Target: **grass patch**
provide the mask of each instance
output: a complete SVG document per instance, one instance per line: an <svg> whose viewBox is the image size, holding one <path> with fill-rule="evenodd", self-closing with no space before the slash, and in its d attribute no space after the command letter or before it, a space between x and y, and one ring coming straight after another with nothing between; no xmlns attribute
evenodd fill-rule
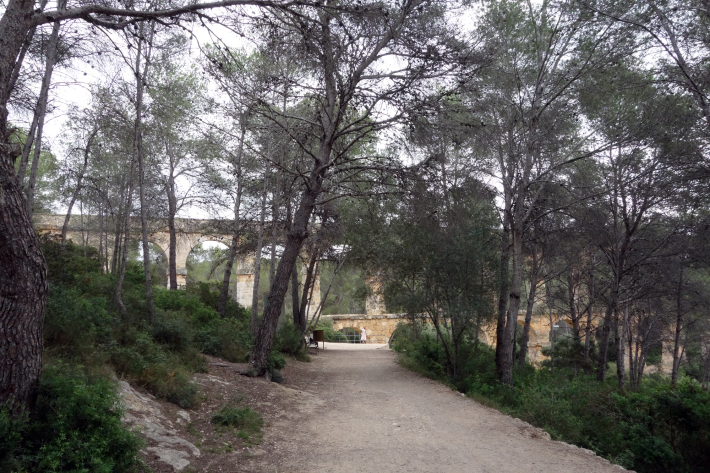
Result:
<svg viewBox="0 0 710 473"><path fill-rule="evenodd" d="M263 435L262 428L264 424L264 420L260 413L250 407L240 407L233 402L223 406L217 411L213 413L211 421L216 426L227 429L232 429L237 431L237 437L241 439L250 446L259 444Z"/></svg>

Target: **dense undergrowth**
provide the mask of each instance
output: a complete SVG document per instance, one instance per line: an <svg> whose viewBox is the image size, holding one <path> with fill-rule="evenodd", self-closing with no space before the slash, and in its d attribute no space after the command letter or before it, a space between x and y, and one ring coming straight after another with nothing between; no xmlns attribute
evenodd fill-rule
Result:
<svg viewBox="0 0 710 473"><path fill-rule="evenodd" d="M101 273L95 248L81 248L69 242L64 250L55 242L43 241L43 249L49 268L50 290L46 313L44 363L37 406L31 417L13 419L0 406L0 472L125 472L145 470L139 459L140 439L120 424L121 409L115 389L115 378L124 379L184 408L196 407L201 398L198 386L190 381L191 374L207 369L203 353L235 362L246 362L252 346L248 312L235 302L229 301L224 319L217 312L218 292L206 284L195 284L183 292L154 288L156 316L149 322L146 307L142 266L129 265L124 284L123 299L127 312L122 317L113 300L115 276ZM299 355L300 334L295 334L292 325L284 324L275 345L291 355ZM285 356L275 351L271 356L270 365L274 379L279 379L278 371L285 365Z"/></svg>
<svg viewBox="0 0 710 473"><path fill-rule="evenodd" d="M404 365L427 376L444 382L478 401L543 428L555 439L565 441L592 450L615 463L642 473L671 472L686 473L705 472L710 464L710 394L691 378L684 378L675 389L671 388L667 379L659 375L647 375L638 391L618 391L615 379L600 384L593 376L574 366L575 351L571 345L556 353L558 363L537 369L528 365L516 372L514 389L497 382L493 350L483 344L467 343L460 351L459 373L447 374L445 370L445 353L434 337L426 332L413 338L404 325L395 334L394 348L403 355L401 361Z"/></svg>

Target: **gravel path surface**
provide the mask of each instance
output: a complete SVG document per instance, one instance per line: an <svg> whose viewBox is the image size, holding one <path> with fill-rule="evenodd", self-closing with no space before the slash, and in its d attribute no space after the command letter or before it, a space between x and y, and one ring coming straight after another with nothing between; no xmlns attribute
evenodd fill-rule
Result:
<svg viewBox="0 0 710 473"><path fill-rule="evenodd" d="M380 345L353 345L331 344L309 363L290 362L285 372L286 382L273 397L275 404L292 406L289 412L272 421L271 432L281 432L277 437L266 439L275 449L242 465L254 471L305 472L534 472L617 472L622 469L585 450L560 442L551 441L546 433L523 422L483 406L440 384L422 377L398 365L395 353Z"/></svg>

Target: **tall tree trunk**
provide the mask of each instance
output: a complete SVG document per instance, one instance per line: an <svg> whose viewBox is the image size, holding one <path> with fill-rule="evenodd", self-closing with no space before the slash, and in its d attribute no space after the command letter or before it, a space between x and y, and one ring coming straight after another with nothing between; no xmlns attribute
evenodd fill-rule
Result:
<svg viewBox="0 0 710 473"><path fill-rule="evenodd" d="M82 182L88 165L88 161L93 141L95 138L98 131L98 127L94 127L87 141L87 144L84 150L84 160L82 168L77 177L77 184L72 195L72 197L68 205L67 213L62 227L61 240L61 246L64 247L66 242L66 236L73 206L82 188Z"/></svg>
<svg viewBox="0 0 710 473"><path fill-rule="evenodd" d="M266 374L267 361L273 344L273 340L287 289L291 271L296 262L304 241L308 235L308 227L311 215L316 206L316 202L322 188L322 182L326 169L321 163L329 162L332 146L329 142L325 141L319 151L319 157L309 177L309 184L303 192L298 208L294 216L293 226L287 235L284 251L277 268L273 284L270 291L262 320L257 335L251 358L256 374L261 375Z"/></svg>
<svg viewBox="0 0 710 473"><path fill-rule="evenodd" d="M48 289L46 262L41 252L38 239L26 211L25 200L14 176L14 160L4 149L0 155L0 404L7 403L14 415L33 407L37 392L39 376L42 367L43 331L46 298Z"/></svg>
<svg viewBox="0 0 710 473"><path fill-rule="evenodd" d="M603 322L599 350L598 364L597 369L597 380L603 382L606 376L608 353L608 347L611 331L612 319L612 315L614 311L614 301L610 300L607 305Z"/></svg>
<svg viewBox="0 0 710 473"><path fill-rule="evenodd" d="M305 317L301 317L299 301L299 288L298 275L297 264L294 264L291 273L291 286L292 290L291 294L292 302L293 321L294 325L300 328L303 333L306 329Z"/></svg>
<svg viewBox="0 0 710 473"><path fill-rule="evenodd" d="M175 194L174 178L171 176L168 184L170 191L168 194L168 228L169 234L168 257L168 263L169 267L168 271L169 285L170 290L178 290L176 260L177 242L176 227L175 222L177 210L177 200Z"/></svg>
<svg viewBox="0 0 710 473"><path fill-rule="evenodd" d="M307 309L310 303L311 298L314 285L314 280L316 264L319 258L318 250L315 244L307 267L303 285L300 308L299 309L299 321L301 320L307 321L308 314Z"/></svg>
<svg viewBox="0 0 710 473"><path fill-rule="evenodd" d="M527 299L525 320L521 337L520 347L520 351L518 355L518 363L520 367L524 366L528 350L529 334L533 310L536 293L539 282L539 268L540 264L537 250L537 246L533 243L532 264L529 281L529 290Z"/></svg>
<svg viewBox="0 0 710 473"><path fill-rule="evenodd" d="M121 259L120 256L122 236L122 227L121 210L119 206L119 212L115 216L114 245L110 267L111 274L118 274L120 267L120 263Z"/></svg>
<svg viewBox="0 0 710 473"><path fill-rule="evenodd" d="M513 243L512 248L512 258L513 262L511 283L509 299L509 308L507 316L504 338L503 339L504 343L501 370L501 383L513 386L513 358L515 346L515 328L517 324L517 318L521 300L522 274L523 261L522 248L523 229L522 214L517 208L523 202L518 202L515 209L516 215L511 226Z"/></svg>
<svg viewBox="0 0 710 473"><path fill-rule="evenodd" d="M593 301L595 297L594 280L594 275L590 269L588 289L589 295L588 293L589 300L586 309L586 316L587 314L585 330L584 353L585 369L589 369L590 363L589 356L590 358L591 330L593 305ZM594 265L591 260L592 256L590 254L590 264Z"/></svg>
<svg viewBox="0 0 710 473"><path fill-rule="evenodd" d="M673 354L671 378L671 386L674 387L677 385L680 357L681 334L683 326L684 313L682 309L682 296L683 274L683 269L681 265L677 288L676 299L676 316L674 336Z"/></svg>
<svg viewBox="0 0 710 473"><path fill-rule="evenodd" d="M617 334L615 338L617 350L617 381L619 389L624 389L626 377L625 376L625 342L626 332L628 328L628 320L629 318L628 313L629 309L627 304L624 308L623 313L617 315L617 319L619 319Z"/></svg>
<svg viewBox="0 0 710 473"><path fill-rule="evenodd" d="M125 317L127 313L126 308L122 299L122 288L125 276L127 264L128 249L130 233L130 223L132 208L132 204L134 189L134 178L136 162L135 155L131 160L131 164L128 181L127 190L124 202L124 220L122 221L123 227L117 240L117 247L120 254L120 259L118 262L118 270L117 279L114 297L122 316Z"/></svg>
<svg viewBox="0 0 710 473"><path fill-rule="evenodd" d="M25 200L14 174L14 160L20 150L3 144L0 148L0 404L6 403L14 415L33 407L37 392L39 376L42 367L43 331L46 298L48 289L46 263L41 251L38 239L28 215Z"/></svg>
<svg viewBox="0 0 710 473"><path fill-rule="evenodd" d="M218 312L221 317L225 317L227 302L229 295L229 289L232 270L237 253L240 233L240 218L239 211L236 209L235 217L234 228L225 268L218 306Z"/></svg>
<svg viewBox="0 0 710 473"><path fill-rule="evenodd" d="M145 279L146 304L148 321L152 323L155 315L153 296L152 277L150 269L151 264L150 257L150 245L148 239L147 206L146 195L146 179L145 158L142 139L143 124L142 120L144 87L150 65L150 54L153 31L146 33L145 24L140 23L140 38L136 50L135 68L136 88L134 135L134 156L138 163L140 212L144 275ZM143 51L143 38L148 37L145 47L145 53ZM145 60L141 67L141 54L145 54Z"/></svg>
<svg viewBox="0 0 710 473"><path fill-rule="evenodd" d="M34 202L36 180L41 151L43 130L53 69L57 61L60 23L55 21L47 44L45 70L35 113L36 121L36 136L34 140L34 153L27 190L27 204L29 217L32 218ZM60 0L58 4L58 9L63 10L67 0Z"/></svg>
<svg viewBox="0 0 710 473"><path fill-rule="evenodd" d="M227 301L229 294L229 289L232 270L236 256L238 247L238 242L241 231L241 218L240 213L242 193L242 162L244 142L247 124L246 113L243 113L240 119L241 130L240 131L240 141L235 164L235 171L237 182L237 189L234 210L234 228L228 257L225 268L218 306L218 311L221 317L225 316Z"/></svg>
<svg viewBox="0 0 710 473"><path fill-rule="evenodd" d="M270 288L273 284L275 275L276 259L276 248L278 228L277 224L279 217L279 193L278 195L280 177L277 177L277 185L273 197L274 201L272 207L272 224L271 228L270 251L269 276L269 282Z"/></svg>
<svg viewBox="0 0 710 473"><path fill-rule="evenodd" d="M299 290L298 271L298 263L295 263L292 269L291 276L291 286L292 290L291 294L292 302L292 313L294 325L300 328L301 332L305 334L307 327L305 317L302 317L300 310ZM289 232L293 224L293 220L291 199L290 197L286 199L286 221L288 226L287 228Z"/></svg>
<svg viewBox="0 0 710 473"><path fill-rule="evenodd" d="M103 204L100 204L99 211L99 250L100 272L102 275L105 274L105 261L104 232L104 211Z"/></svg>
<svg viewBox="0 0 710 473"><path fill-rule="evenodd" d="M266 205L267 188L269 177L265 174L264 181L264 186L262 192L260 218L259 231L257 241L257 246L255 255L254 270L254 276L252 302L251 321L251 326L252 334L257 335L258 331L258 315L259 293L259 288L261 264L261 260L263 244L263 238L265 221Z"/></svg>
<svg viewBox="0 0 710 473"><path fill-rule="evenodd" d="M496 349L495 356L498 379L502 378L502 373L504 346L502 342L504 338L508 304L509 298L509 281L510 249L510 231L508 221L507 212L504 213L503 226L501 237L501 250L500 273L498 304L496 331Z"/></svg>
<svg viewBox="0 0 710 473"><path fill-rule="evenodd" d="M577 311L576 298L576 291L577 281L574 275L570 272L567 276L568 296L570 311L570 318L572 322L573 338L575 344L580 343L580 330L579 315Z"/></svg>
<svg viewBox="0 0 710 473"><path fill-rule="evenodd" d="M12 413L16 415L32 409L37 394L38 382L42 364L44 315L48 289L46 262L41 252L38 238L32 224L15 170L15 162L22 148L9 142L7 105L11 92L12 77L21 49L31 25L31 13L35 6L34 0L8 0L0 22L0 358L0 404L6 403Z"/></svg>

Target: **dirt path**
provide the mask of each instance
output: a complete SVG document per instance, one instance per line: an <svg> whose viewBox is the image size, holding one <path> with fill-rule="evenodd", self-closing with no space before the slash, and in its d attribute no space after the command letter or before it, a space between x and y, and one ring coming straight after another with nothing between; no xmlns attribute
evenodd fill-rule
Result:
<svg viewBox="0 0 710 473"><path fill-rule="evenodd" d="M612 472L620 469L590 452L559 442L549 441L547 434L520 421L483 406L440 384L421 377L399 366L392 351L374 346L332 345L309 363L291 362L285 372L286 382L271 394L264 408L284 409L278 414L273 410L262 448L256 456L243 455L233 471L304 472L543 472Z"/></svg>

